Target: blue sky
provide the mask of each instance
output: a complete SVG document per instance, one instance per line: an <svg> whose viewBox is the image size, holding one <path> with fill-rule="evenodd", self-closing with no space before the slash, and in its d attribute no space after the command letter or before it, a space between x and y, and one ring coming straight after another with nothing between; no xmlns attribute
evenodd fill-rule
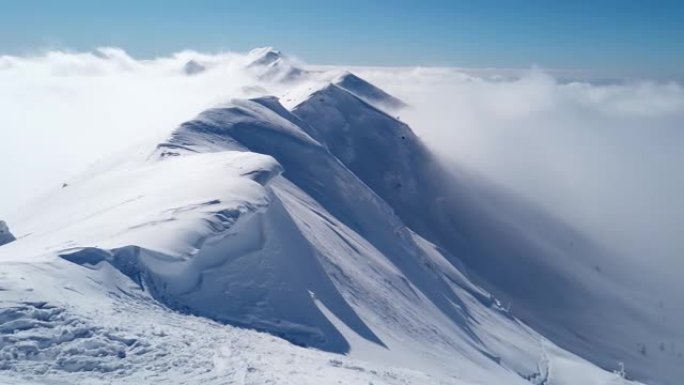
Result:
<svg viewBox="0 0 684 385"><path fill-rule="evenodd" d="M385 65L447 65L473 67L529 67L533 65L549 68L586 70L613 76L641 76L684 79L684 2L670 1L608 0L583 1L531 0L509 1L378 1L362 0L323 1L241 1L187 0L117 1L67 0L60 1L0 0L0 54L24 54L56 48L78 50L88 50L104 45L122 47L136 57L148 57L165 54L187 48L206 51L233 50L243 51L258 46L270 45L314 63L330 64Z"/></svg>

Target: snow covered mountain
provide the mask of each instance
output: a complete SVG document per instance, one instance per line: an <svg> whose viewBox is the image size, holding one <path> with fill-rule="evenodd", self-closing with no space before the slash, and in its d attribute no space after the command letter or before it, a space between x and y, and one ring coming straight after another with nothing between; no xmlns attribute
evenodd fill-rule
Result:
<svg viewBox="0 0 684 385"><path fill-rule="evenodd" d="M391 207L409 228L447 252L446 256L455 267L463 263L473 278L504 303L514 305L514 314L565 347L606 367L614 367L621 361L639 378L648 379L656 372L672 381L684 376L678 348L664 354L648 357L643 354L644 347L662 351L661 345L682 340L682 330L676 322L668 322L657 298L649 298L625 284L631 280L620 271L620 258L596 244L591 238L498 187L454 167L448 168L440 164L405 124L361 101L333 84L316 92L304 102L294 107L293 113L311 125L313 135ZM426 206L424 197L431 197L435 200Z"/></svg>
<svg viewBox="0 0 684 385"><path fill-rule="evenodd" d="M13 241L15 240L14 236L13 236L8 227L4 221L0 221L0 246Z"/></svg>
<svg viewBox="0 0 684 385"><path fill-rule="evenodd" d="M650 307L629 300L637 295L611 276L610 268L595 263L612 258L586 236L478 177L440 163L407 125L387 113L406 104L355 75L306 71L271 48L248 53L245 68L260 82L277 82L277 95L235 100L207 110L174 130L166 140L142 152L138 150L73 180L29 206L9 224L18 238L0 248L0 380L9 383L97 383L392 384L627 384L620 362L625 364L627 377L650 383L674 384L682 375L681 345L674 346L668 358L645 356L632 346L640 341L681 340L677 330L654 325Z"/></svg>

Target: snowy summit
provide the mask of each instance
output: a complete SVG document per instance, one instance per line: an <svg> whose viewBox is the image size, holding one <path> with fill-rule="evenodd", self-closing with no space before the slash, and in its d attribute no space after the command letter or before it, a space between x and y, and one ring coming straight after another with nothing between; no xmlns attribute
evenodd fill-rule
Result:
<svg viewBox="0 0 684 385"><path fill-rule="evenodd" d="M3 221L0 226L0 382L42 384L66 383L341 384L481 384L612 385L637 383L674 384L684 376L681 354L656 360L639 352L636 344L664 339L668 333L651 327L656 317L633 303L619 284L599 274L593 266L607 254L581 233L477 177L445 168L409 126L394 117L407 104L351 72L304 68L275 49L257 49L239 58L241 75L251 78L257 96L223 101L176 127L169 127L167 137L139 154L98 167L24 208L12 221L13 238ZM196 79L221 69L220 64L189 60L180 70Z"/></svg>

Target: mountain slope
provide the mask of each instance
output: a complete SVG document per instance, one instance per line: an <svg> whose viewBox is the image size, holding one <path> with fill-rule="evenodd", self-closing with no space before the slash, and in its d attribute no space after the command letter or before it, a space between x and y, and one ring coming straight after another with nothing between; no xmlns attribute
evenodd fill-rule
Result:
<svg viewBox="0 0 684 385"><path fill-rule="evenodd" d="M437 161L406 125L336 85L330 85L315 92L293 109L293 113L306 122L310 134L322 143L356 175L384 200L410 229L449 252L445 254L455 266L464 267L483 285L505 303L512 305L513 313L562 346L608 368L617 368L622 361L637 378L672 382L684 375L676 353L646 357L641 347L661 341L675 342L682 334L661 320L655 298L649 298L625 285L618 269L610 265L619 264L619 257L597 246L590 238L507 192L452 166L453 173ZM433 197L429 205L424 204L425 197Z"/></svg>
<svg viewBox="0 0 684 385"><path fill-rule="evenodd" d="M27 208L11 225L20 239L0 247L1 277L0 376L43 382L79 380L106 382L160 381L221 383L227 379L245 383L337 383L421 383L574 384L580 371L583 384L618 384L628 382L556 346L510 314L497 299L468 279L462 261L470 261L449 241L456 233L469 242L492 240L472 236L485 225L462 228L453 224L478 218L455 211L441 178L451 180L435 163L409 127L388 116L348 90L332 83L312 95L290 112L273 97L239 100L208 110L178 128L146 156L74 181ZM301 346L292 346L277 338L241 328L263 331ZM310 372L322 370L327 376L310 379ZM281 60L277 58L255 65L268 67ZM511 269L505 260L489 261ZM494 235L511 236L510 229Z"/></svg>

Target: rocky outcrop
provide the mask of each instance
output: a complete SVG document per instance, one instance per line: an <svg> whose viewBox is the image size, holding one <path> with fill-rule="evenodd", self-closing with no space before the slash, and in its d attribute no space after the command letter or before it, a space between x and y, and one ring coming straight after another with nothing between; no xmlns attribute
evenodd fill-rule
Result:
<svg viewBox="0 0 684 385"><path fill-rule="evenodd" d="M6 223L5 222L0 220L0 246L6 244L15 240L16 239L10 231Z"/></svg>

